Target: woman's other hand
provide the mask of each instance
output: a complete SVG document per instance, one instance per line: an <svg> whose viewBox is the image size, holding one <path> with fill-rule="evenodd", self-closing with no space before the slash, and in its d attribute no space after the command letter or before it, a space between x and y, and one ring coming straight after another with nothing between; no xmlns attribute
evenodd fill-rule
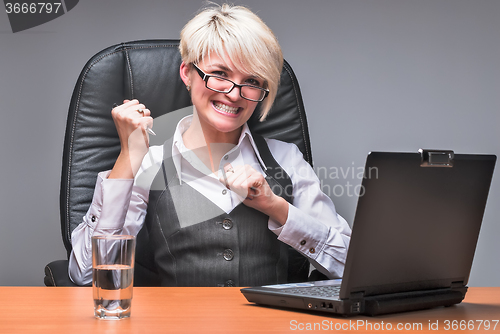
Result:
<svg viewBox="0 0 500 334"><path fill-rule="evenodd" d="M228 164L224 167L225 179L219 179L227 188L235 192L246 206L253 208L264 213L282 225L284 225L288 216L288 204L285 199L274 194L263 175L249 165L239 166L234 167Z"/></svg>

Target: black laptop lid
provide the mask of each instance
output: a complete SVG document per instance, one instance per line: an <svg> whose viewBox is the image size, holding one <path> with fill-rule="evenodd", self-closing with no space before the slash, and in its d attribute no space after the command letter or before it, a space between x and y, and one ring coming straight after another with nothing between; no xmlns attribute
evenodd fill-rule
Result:
<svg viewBox="0 0 500 334"><path fill-rule="evenodd" d="M463 286L467 283L478 237L496 159L495 155L468 155L433 151L417 153L394 153L372 152L367 159L360 197L358 202L351 241L342 283L341 299L355 296L366 296L408 291Z"/></svg>

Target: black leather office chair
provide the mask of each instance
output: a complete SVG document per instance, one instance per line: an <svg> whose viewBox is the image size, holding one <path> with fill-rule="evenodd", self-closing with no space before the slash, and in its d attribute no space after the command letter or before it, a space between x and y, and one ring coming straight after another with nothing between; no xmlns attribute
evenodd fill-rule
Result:
<svg viewBox="0 0 500 334"><path fill-rule="evenodd" d="M60 208L62 240L69 256L71 249L71 232L81 222L91 202L98 172L111 169L120 151L120 142L111 114L112 105L127 99L137 98L149 108L155 121L155 132L160 135L157 121L168 115L175 115L162 126L173 129L183 113L191 104L189 95L179 75L181 60L178 48L179 40L144 40L114 45L98 53L89 60L80 74L73 93L68 114L63 156L60 195ZM266 121L258 122L258 109L249 121L250 130L266 137L279 139L283 141L295 143L303 153L305 158L312 166L312 159L308 129L302 98L297 80L289 64L285 62L281 78L281 84L273 107ZM74 285L68 277L68 260L60 260L49 263L45 268L45 277L44 281L47 286L69 286ZM147 252L147 243L141 242L148 237L142 231L138 240L135 273L135 285L155 285L155 278L141 261L141 253ZM150 140L165 140L174 133L163 135Z"/></svg>

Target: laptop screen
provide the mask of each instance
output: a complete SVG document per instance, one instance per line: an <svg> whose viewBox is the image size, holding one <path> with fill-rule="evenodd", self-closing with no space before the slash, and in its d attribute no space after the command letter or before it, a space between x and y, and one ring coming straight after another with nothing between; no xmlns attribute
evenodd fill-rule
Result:
<svg viewBox="0 0 500 334"><path fill-rule="evenodd" d="M496 159L494 155L475 155L455 154L449 165L441 157L434 160L440 163L432 164L420 153L393 153L371 152L367 159L361 195L358 202L351 241L342 283L341 298L348 298L353 293L366 296L390 293L465 285L467 283L477 241Z"/></svg>

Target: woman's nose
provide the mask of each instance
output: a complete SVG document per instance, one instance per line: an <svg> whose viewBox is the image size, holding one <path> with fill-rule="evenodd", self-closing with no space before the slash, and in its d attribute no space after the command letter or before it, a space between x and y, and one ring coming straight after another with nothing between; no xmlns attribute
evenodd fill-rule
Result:
<svg viewBox="0 0 500 334"><path fill-rule="evenodd" d="M226 93L227 96L230 100L235 101L241 99L240 92L240 87L235 86L229 93Z"/></svg>

